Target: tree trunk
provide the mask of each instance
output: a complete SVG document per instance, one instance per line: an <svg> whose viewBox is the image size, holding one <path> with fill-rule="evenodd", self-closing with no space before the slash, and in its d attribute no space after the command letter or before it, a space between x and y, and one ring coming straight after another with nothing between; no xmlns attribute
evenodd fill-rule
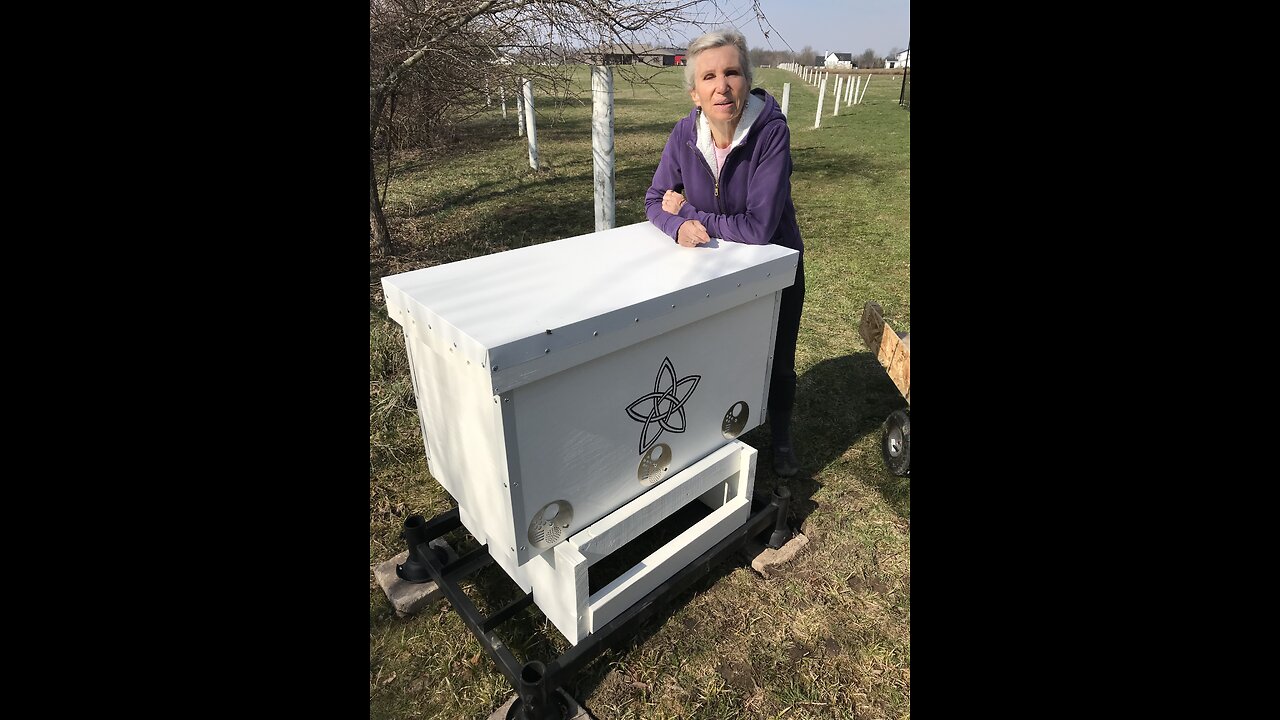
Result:
<svg viewBox="0 0 1280 720"><path fill-rule="evenodd" d="M376 250L379 255L389 254L391 250L389 231L380 201L374 167L374 154L371 149L370 154L370 227Z"/></svg>
<svg viewBox="0 0 1280 720"><path fill-rule="evenodd" d="M374 92L370 100L370 125L369 148L370 186L370 226L371 236L374 240L376 254L385 255L391 252L390 234L382 207L378 192L375 168L375 138L386 96L383 92Z"/></svg>

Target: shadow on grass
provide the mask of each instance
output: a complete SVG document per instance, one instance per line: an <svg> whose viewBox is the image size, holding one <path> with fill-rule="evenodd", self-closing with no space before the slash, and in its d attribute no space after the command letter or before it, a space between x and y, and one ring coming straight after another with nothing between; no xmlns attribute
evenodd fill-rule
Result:
<svg viewBox="0 0 1280 720"><path fill-rule="evenodd" d="M564 182L580 188L580 192L553 195L555 202L526 202L509 206L500 217L491 223L491 231L506 237L527 236L534 227L540 237L536 241L575 236L595 232L595 202L591 171L589 167L587 172L564 178ZM620 207L624 201L638 201L642 208L644 195L653 179L656 160L653 166L641 165L615 170L615 207ZM618 217L617 226L644 221L644 217L628 220Z"/></svg>
<svg viewBox="0 0 1280 720"><path fill-rule="evenodd" d="M465 188L451 194L441 196L434 202L419 206L410 217L417 218L427 218L447 209L475 205L499 198L512 192L512 183L519 181L510 177L486 182L470 188ZM583 184L582 174L553 177L535 178L539 192L555 193L561 191L563 187ZM504 214L519 214L518 206L504 205L502 209ZM534 173L526 167L521 167L520 171ZM594 197L588 199L594 204ZM545 202L537 205L544 206Z"/></svg>
<svg viewBox="0 0 1280 720"><path fill-rule="evenodd" d="M371 277L457 261L554 240L591 233L595 230L594 192L589 167L586 173L536 179L537 195L512 191L509 181L494 181L446 196L423 208L409 219L392 217L392 258L371 257ZM453 227L446 242L421 242L407 226L409 222L423 222L445 208L454 209L503 200L500 212L487 213L480 222ZM615 171L615 196L621 209L624 200L638 202L643 208L643 197L653 177L653 167L636 166ZM619 213L618 226L643 221L644 217L624 217Z"/></svg>
<svg viewBox="0 0 1280 720"><path fill-rule="evenodd" d="M680 116L674 116L655 121L625 118L615 118L614 132L615 142L625 136L652 134L665 138L669 136ZM592 124L591 117L585 118L567 118L551 126L546 136L549 139L572 141L590 140L592 136ZM540 124L538 138L541 143L544 138L543 127ZM659 156L655 155L654 161L655 167Z"/></svg>
<svg viewBox="0 0 1280 720"><path fill-rule="evenodd" d="M402 151L392 159L393 183L395 178L426 171L443 161L472 152L488 152L493 144L516 135L517 129L513 119L511 126L501 123L468 121L451 128L438 139L434 146ZM378 173L380 189L383 181L387 160L385 147L380 147L375 153L375 165Z"/></svg>
<svg viewBox="0 0 1280 720"><path fill-rule="evenodd" d="M793 184L797 179L796 175L807 180L821 178L833 182L839 182L852 176L865 177L875 184L883 182L882 176L887 168L869 160L867 156L852 150L844 152L824 146L792 147L793 165Z"/></svg>
<svg viewBox="0 0 1280 720"><path fill-rule="evenodd" d="M539 194L538 207L549 207L546 202L541 201L543 195L549 194L563 200L548 209L555 210L565 205L576 206L587 203L588 214L592 219L590 227L575 234L594 231L594 199L593 170L589 164L584 172L552 176L537 173L522 164L511 176L437 195L430 202L419 205L408 218L428 218L448 209L474 205L506 197L516 190L526 190L525 182L535 186ZM643 197L652 179L658 160L656 155L652 163L620 170L615 168L615 198ZM505 205L501 208L504 215L520 215L522 211L518 206ZM522 228L553 229L522 221ZM580 197L562 195L563 190L578 189ZM406 176L411 166L407 165L399 173Z"/></svg>
<svg viewBox="0 0 1280 720"><path fill-rule="evenodd" d="M537 137L539 142L564 140L571 141L591 140L593 123L590 102L584 111L580 109L562 112L539 109L535 111ZM482 119L460 127L465 130L449 136L448 146L450 154L459 150L484 150L486 145L498 140L516 140L523 144L527 141L520 132L513 110L509 119ZM690 112L686 108L683 113L674 111L670 116L654 120L639 114L633 115L626 110L620 118L615 111L614 122L615 139L624 134L656 133L664 137L670 133L678 120ZM649 107L649 101L638 99L634 101L615 100L615 109L633 104L639 107Z"/></svg>
<svg viewBox="0 0 1280 720"><path fill-rule="evenodd" d="M765 423L740 438L746 443L760 449L755 488L757 495L768 495L780 484L789 487L792 494L789 514L793 528L798 528L817 507L813 497L821 486L812 476L841 458L847 450L869 433L879 437L883 421L896 409L907 407L907 403L871 352L862 352L822 361L798 377L792 432L795 448L801 463L801 471L791 479L778 478L772 471L769 424ZM901 517L905 501L909 498L909 485L892 476L877 456L875 461L881 474L871 481L887 502Z"/></svg>

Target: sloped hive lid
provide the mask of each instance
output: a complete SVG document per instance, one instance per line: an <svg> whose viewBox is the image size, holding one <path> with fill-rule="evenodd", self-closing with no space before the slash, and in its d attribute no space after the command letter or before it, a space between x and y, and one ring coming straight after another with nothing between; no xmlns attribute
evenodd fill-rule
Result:
<svg viewBox="0 0 1280 720"><path fill-rule="evenodd" d="M389 315L439 353L480 366L490 373L495 395L778 290L792 285L800 253L778 245L753 246L719 240L698 248L683 248L648 221L382 278Z"/></svg>

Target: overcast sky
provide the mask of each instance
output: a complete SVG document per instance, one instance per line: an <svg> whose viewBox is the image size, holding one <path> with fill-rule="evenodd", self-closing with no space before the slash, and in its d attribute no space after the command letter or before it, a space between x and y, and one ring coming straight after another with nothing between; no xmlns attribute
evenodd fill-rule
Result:
<svg viewBox="0 0 1280 720"><path fill-rule="evenodd" d="M850 52L857 56L869 47L882 56L892 47L906 50L910 37L910 0L760 0L759 4L767 22L757 19L751 0L716 0L713 9L705 15L704 26L708 29L718 24L732 24L745 35L750 48L799 51L808 44L816 52ZM698 33L698 28L690 28L690 38L675 38L681 46ZM765 37L764 30L769 30L769 36Z"/></svg>

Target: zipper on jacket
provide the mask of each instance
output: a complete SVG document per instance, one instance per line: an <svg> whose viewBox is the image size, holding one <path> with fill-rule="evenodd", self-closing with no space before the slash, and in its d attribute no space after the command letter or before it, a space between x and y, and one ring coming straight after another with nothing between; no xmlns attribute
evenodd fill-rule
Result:
<svg viewBox="0 0 1280 720"><path fill-rule="evenodd" d="M719 181L709 164L706 160L701 151L696 148L691 142L686 141L686 145L693 151L697 157L702 160L704 166L713 180L716 205L720 215L727 214L721 205L719 193ZM727 155L726 157L726 166L727 164Z"/></svg>

